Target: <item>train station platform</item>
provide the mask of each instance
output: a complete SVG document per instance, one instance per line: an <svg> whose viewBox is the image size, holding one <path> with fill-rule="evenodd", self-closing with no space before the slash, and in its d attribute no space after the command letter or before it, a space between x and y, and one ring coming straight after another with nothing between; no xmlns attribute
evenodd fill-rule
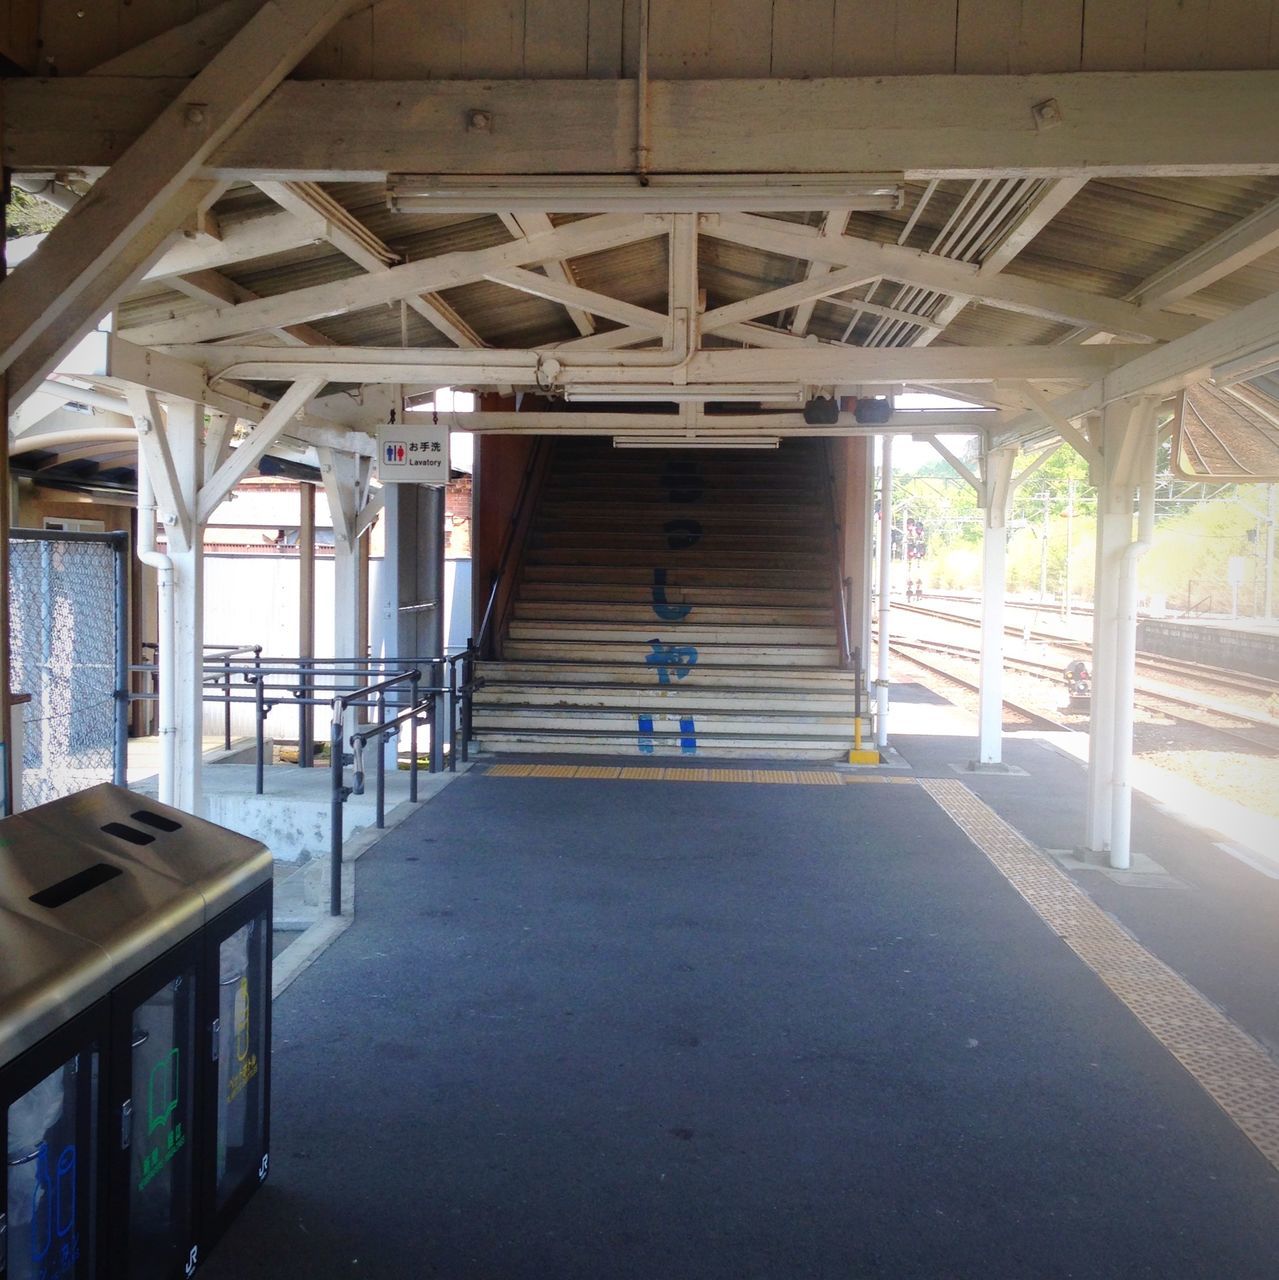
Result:
<svg viewBox="0 0 1279 1280"><path fill-rule="evenodd" d="M358 863L355 923L276 1000L271 1179L202 1268L207 1277L439 1277L445 1280L804 1277L1272 1279L1279 1271L1278 883L1141 803L1136 814L1137 871L1121 875L1079 865L1069 854L1082 814L1084 771L1036 741L1010 741L1011 775L964 776L972 740L935 732L898 737L901 767L871 772L691 762L667 769L605 760L480 763L383 840Z"/></svg>

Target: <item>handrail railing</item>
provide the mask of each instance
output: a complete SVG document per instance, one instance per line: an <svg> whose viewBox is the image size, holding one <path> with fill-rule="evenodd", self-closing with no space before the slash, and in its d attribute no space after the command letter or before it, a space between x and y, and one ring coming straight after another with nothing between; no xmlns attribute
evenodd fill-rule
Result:
<svg viewBox="0 0 1279 1280"><path fill-rule="evenodd" d="M418 782L417 728L420 719L426 718L431 725L432 743L438 738L434 722L435 688L425 690L431 696L423 701L420 668L399 671L353 691L337 693L331 700L330 777L330 916L340 916L342 909L341 873L344 838L343 804L350 794L364 794L364 753L370 739L376 739L376 824L379 829L385 828L385 753L381 747L399 726L407 721L410 725L410 802L417 802ZM353 731L348 738L352 746L353 786L350 790L344 784L346 712L355 706L378 706L379 722ZM409 705L388 721L386 717L386 694L393 689L403 689L409 694Z"/></svg>
<svg viewBox="0 0 1279 1280"><path fill-rule="evenodd" d="M331 707L333 695L366 686L376 674L388 679L403 673L410 664L430 670L432 677L429 691L434 699L442 699L450 693L446 680L445 658L295 658L261 657L260 646L243 646L254 657L240 663L220 654L203 667L204 702L224 705L224 744L229 749L232 705L254 706L256 759L255 793L264 794L266 755L265 728L268 715L278 706L292 704L299 708L298 766L309 767L304 715L306 708ZM434 726L444 718L434 710L430 718L429 759L431 773L444 769L442 745ZM155 701L158 694L127 691L117 698L119 716L126 725L129 705L136 701ZM385 691L379 687L367 701L351 703L363 709L384 710L378 699ZM126 675L155 673L155 663L128 665Z"/></svg>
<svg viewBox="0 0 1279 1280"><path fill-rule="evenodd" d="M838 495L833 466L832 443L826 441L826 469L831 521L831 562L834 579L833 601L838 604L841 667L847 668L852 665L852 652L849 621L849 601L846 593L847 581L842 574L842 553L841 540L842 524L839 518Z"/></svg>
<svg viewBox="0 0 1279 1280"><path fill-rule="evenodd" d="M409 801L416 804L419 792L418 728L427 726L430 772L444 769L440 707L446 698L451 751L448 768L456 772L458 753L467 761L476 648L471 642L459 652L422 659L370 658L262 657L261 646L210 646L214 656L202 666L206 701L230 704L253 704L257 723L256 794L264 794L265 719L274 707L291 701L303 706L323 706L331 709L330 760L330 912L341 914L341 867L344 830L343 805L350 794L364 795L366 749L375 740L376 827L385 828L386 752L381 748L406 723L409 727ZM126 723L130 702L155 700L156 693L135 693L127 688L116 693ZM345 732L347 712L356 709L375 711L376 721ZM155 672L155 663L129 664L124 675ZM353 767L352 787L344 785L344 771L348 763ZM431 682L423 684L423 670L431 674Z"/></svg>
<svg viewBox="0 0 1279 1280"><path fill-rule="evenodd" d="M489 632L500 588L505 577L516 541L517 532L523 520L525 509L533 488L533 480L543 455L544 443L540 439L535 441L521 479L520 488L507 525L497 567L494 572L484 613L477 633L471 642L482 650L490 639Z"/></svg>

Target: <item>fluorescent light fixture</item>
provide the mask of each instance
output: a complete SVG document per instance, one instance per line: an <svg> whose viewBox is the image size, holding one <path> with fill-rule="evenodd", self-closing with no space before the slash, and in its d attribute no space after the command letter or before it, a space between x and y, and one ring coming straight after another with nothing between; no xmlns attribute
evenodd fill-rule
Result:
<svg viewBox="0 0 1279 1280"><path fill-rule="evenodd" d="M716 436L683 436L672 434L651 436L613 436L613 447L621 449L660 449L664 448L701 449L729 448L736 449L778 449L779 437L730 435Z"/></svg>
<svg viewBox="0 0 1279 1280"><path fill-rule="evenodd" d="M641 403L701 402L744 403L765 402L800 407L805 401L803 388L780 385L707 384L662 386L617 384L608 386L568 387L563 395L567 401L577 403L609 403L623 401Z"/></svg>
<svg viewBox="0 0 1279 1280"><path fill-rule="evenodd" d="M872 211L895 211L903 207L904 175L823 173L799 175L763 174L650 174L643 184L635 175L389 175L386 200L393 211L410 212L471 213L502 212L589 213L644 211L658 213L697 212L802 212L832 208Z"/></svg>

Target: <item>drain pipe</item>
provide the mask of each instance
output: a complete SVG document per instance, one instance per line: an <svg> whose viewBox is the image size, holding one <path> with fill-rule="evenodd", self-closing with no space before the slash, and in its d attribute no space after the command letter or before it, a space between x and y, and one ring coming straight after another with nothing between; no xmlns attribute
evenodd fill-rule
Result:
<svg viewBox="0 0 1279 1280"><path fill-rule="evenodd" d="M876 705L876 747L884 749L888 744L889 655L889 610L891 579L892 539L892 437L886 434L882 438L880 530L879 599L877 654Z"/></svg>
<svg viewBox="0 0 1279 1280"><path fill-rule="evenodd" d="M173 805L176 791L176 759L174 584L174 565L169 555L156 551L156 500L143 452L139 447L137 466L138 544L137 554L140 562L157 571L158 715L161 751L158 798L161 803ZM154 428L149 422L138 421L138 431L141 436Z"/></svg>
<svg viewBox="0 0 1279 1280"><path fill-rule="evenodd" d="M1138 538L1124 549L1119 574L1116 649L1115 719L1112 755L1111 830L1109 864L1112 869L1129 869L1131 858L1132 791L1131 774L1133 741L1138 584L1138 563L1152 544L1155 519L1155 482L1157 450L1151 446L1138 492Z"/></svg>

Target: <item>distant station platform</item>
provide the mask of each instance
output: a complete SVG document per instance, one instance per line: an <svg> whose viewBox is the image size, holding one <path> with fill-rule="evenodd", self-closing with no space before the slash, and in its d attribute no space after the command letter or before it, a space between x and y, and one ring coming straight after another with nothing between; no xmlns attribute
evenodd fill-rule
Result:
<svg viewBox="0 0 1279 1280"><path fill-rule="evenodd" d="M276 1000L272 1178L204 1268L210 1279L280 1276L596 1277L1209 1277L1270 1280L1279 1270L1279 1008L1275 995L1279 883L1142 803L1137 808L1134 871L1109 873L1072 856L1083 805L1084 771L1040 742L1009 742L1009 775L967 775L971 740L936 732L901 735L899 767L869 771L734 761L659 766L598 759L481 762L383 840L358 865L355 923ZM910 686L894 692L926 713L934 697Z"/></svg>
<svg viewBox="0 0 1279 1280"><path fill-rule="evenodd" d="M1279 677L1279 622L1254 619L1202 618L1177 620L1146 618L1138 622L1137 643L1141 651L1242 671L1274 678Z"/></svg>

